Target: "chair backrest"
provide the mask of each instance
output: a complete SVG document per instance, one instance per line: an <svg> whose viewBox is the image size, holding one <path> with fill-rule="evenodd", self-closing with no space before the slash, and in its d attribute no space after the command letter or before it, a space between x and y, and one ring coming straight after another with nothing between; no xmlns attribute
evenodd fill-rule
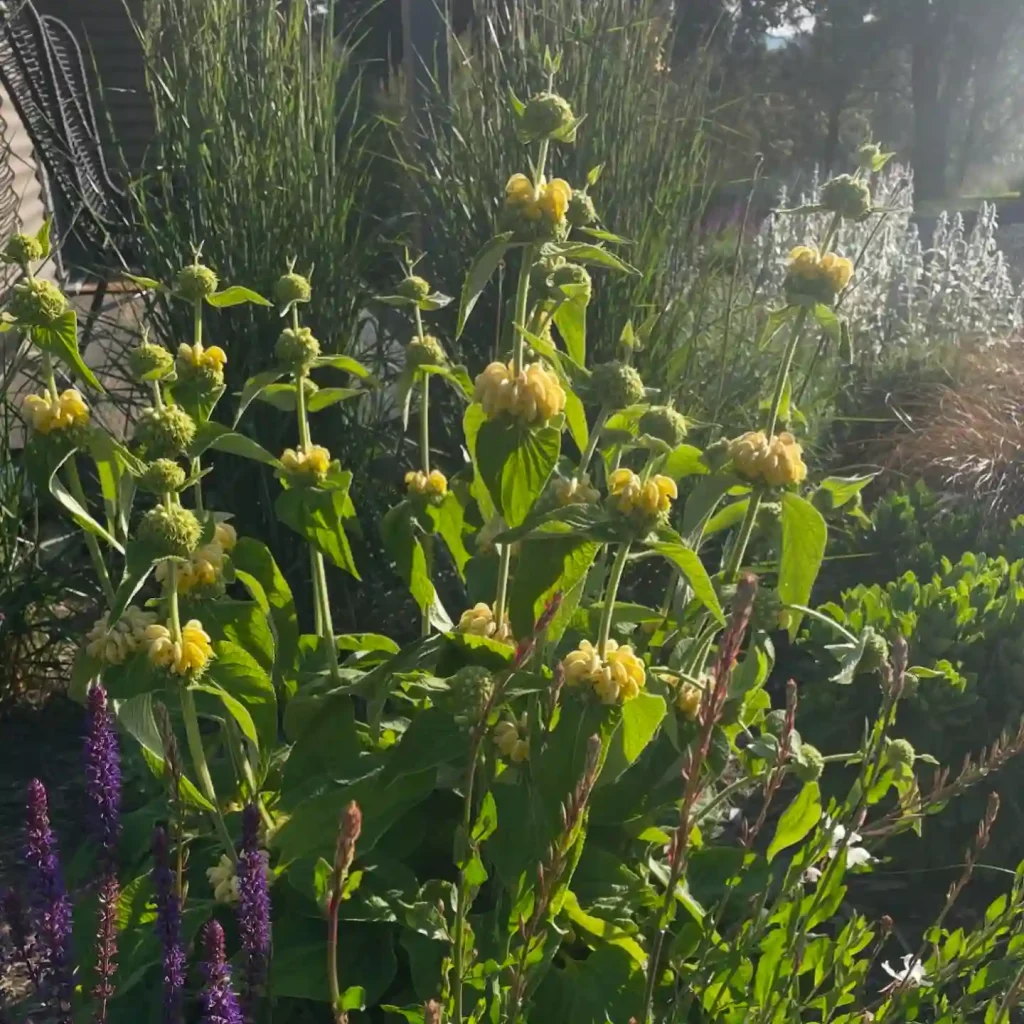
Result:
<svg viewBox="0 0 1024 1024"><path fill-rule="evenodd" d="M36 155L46 172L57 235L61 238L69 262L90 266L100 263L113 235L124 223L124 192L112 181L104 157L80 48L70 29L56 17L40 14L29 0L8 0L0 5L0 75L32 139Z"/></svg>

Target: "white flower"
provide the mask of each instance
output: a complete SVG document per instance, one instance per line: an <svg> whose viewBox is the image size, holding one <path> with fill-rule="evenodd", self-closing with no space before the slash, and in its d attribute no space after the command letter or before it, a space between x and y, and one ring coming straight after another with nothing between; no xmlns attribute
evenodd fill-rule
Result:
<svg viewBox="0 0 1024 1024"><path fill-rule="evenodd" d="M840 824L833 824L831 819L827 815L824 820L826 829L829 833L829 841L830 847L828 855L831 860L836 856L845 841L846 845L847 866L852 868L872 863L875 859L866 848L858 845L863 837L855 831L848 833L846 828Z"/></svg>
<svg viewBox="0 0 1024 1024"><path fill-rule="evenodd" d="M810 866L803 871L802 880L805 884L816 884L820 879L822 875L822 871L818 868L814 866Z"/></svg>
<svg viewBox="0 0 1024 1024"><path fill-rule="evenodd" d="M888 961L882 963L882 968L897 983L911 987L918 987L928 983L929 977L922 964L916 956L908 954L902 957L903 969L894 969Z"/></svg>
<svg viewBox="0 0 1024 1024"><path fill-rule="evenodd" d="M236 872L235 865L227 855L223 854L216 866L208 869L206 873L209 881L214 890L214 897L216 902L226 904L236 904L239 900L239 882ZM262 861L265 876L270 880L269 852L261 849L259 853Z"/></svg>

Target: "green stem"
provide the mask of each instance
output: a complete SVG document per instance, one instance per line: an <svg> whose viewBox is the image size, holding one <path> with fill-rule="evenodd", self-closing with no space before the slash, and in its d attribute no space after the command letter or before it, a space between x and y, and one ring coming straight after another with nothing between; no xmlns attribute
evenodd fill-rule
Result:
<svg viewBox="0 0 1024 1024"><path fill-rule="evenodd" d="M580 475L586 472L590 462L597 448L601 433L609 417L609 411L603 407L599 413L589 436L587 445L582 455L578 471Z"/></svg>
<svg viewBox="0 0 1024 1024"><path fill-rule="evenodd" d="M466 921L468 914L469 889L464 866L460 871L453 943L451 978L450 985L453 997L453 1014L451 1024L463 1024L463 990ZM464 798L462 830L465 843L470 843L475 776L479 758L480 742L477 740L472 751ZM467 849L462 855L468 858L471 852Z"/></svg>
<svg viewBox="0 0 1024 1024"><path fill-rule="evenodd" d="M193 342L195 349L201 351L203 335L203 300L199 299L194 302L193 315ZM191 461L191 472L196 478L193 489L196 510L201 513L204 509L204 505L201 479L197 476L201 470L201 459L197 457Z"/></svg>
<svg viewBox="0 0 1024 1024"><path fill-rule="evenodd" d="M528 308L530 275L536 258L536 247L531 245L524 248L517 286L513 327L514 331L513 372L517 376L522 369L524 341L516 326L525 326ZM499 634L505 622L507 597L511 560L511 545L507 544L501 546L497 588L494 610L494 619Z"/></svg>
<svg viewBox="0 0 1024 1024"><path fill-rule="evenodd" d="M430 474L429 405L429 394L430 376L424 372L421 385L420 420L420 443L422 471L426 474ZM423 546L427 569L427 573L432 583L433 537L428 534L423 537ZM421 635L425 637L430 635L431 629L429 607L422 611L421 630ZM418 309L416 309L417 321L422 333L422 325Z"/></svg>
<svg viewBox="0 0 1024 1024"><path fill-rule="evenodd" d="M605 595L605 600L600 623L598 641L598 656L604 657L611 629L614 605L630 549L631 543L627 541L621 545L613 563Z"/></svg>
<svg viewBox="0 0 1024 1024"><path fill-rule="evenodd" d="M44 377L48 393L53 401L59 398L58 392L56 387L52 359L48 352L42 352L42 365Z"/></svg>
<svg viewBox="0 0 1024 1024"><path fill-rule="evenodd" d="M180 688L181 706L188 744L194 767L204 796L213 805L215 826L227 854L234 863L237 859L233 843L219 806L215 789L206 758L198 723L198 718L192 693L187 684Z"/></svg>
<svg viewBox="0 0 1024 1024"><path fill-rule="evenodd" d="M735 582L742 565L746 550L755 526L761 502L762 491L759 487L752 495L745 515L732 548L723 573L724 582L728 584Z"/></svg>
<svg viewBox="0 0 1024 1024"><path fill-rule="evenodd" d="M115 601L115 592L101 551L96 537L90 532L83 528L82 532L102 590L109 607L112 607ZM72 455L65 464L66 473L71 494L79 503L83 509L87 509L86 498L77 466L76 456Z"/></svg>

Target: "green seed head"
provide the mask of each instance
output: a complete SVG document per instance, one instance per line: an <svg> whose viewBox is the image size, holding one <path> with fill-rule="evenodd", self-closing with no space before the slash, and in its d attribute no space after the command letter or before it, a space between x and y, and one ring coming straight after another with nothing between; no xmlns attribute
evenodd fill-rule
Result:
<svg viewBox="0 0 1024 1024"><path fill-rule="evenodd" d="M653 406L640 418L639 427L641 433L650 435L663 441L671 447L677 447L685 438L688 431L688 423L685 417L674 409L668 406Z"/></svg>
<svg viewBox="0 0 1024 1024"><path fill-rule="evenodd" d="M587 193L580 190L574 190L567 211L567 218L571 226L577 228L586 227L592 224L597 220L597 216L593 201Z"/></svg>
<svg viewBox="0 0 1024 1024"><path fill-rule="evenodd" d="M172 459L164 458L159 458L147 465L137 482L140 489L149 493L160 495L170 492L177 492L184 485L186 478L185 470Z"/></svg>
<svg viewBox="0 0 1024 1024"><path fill-rule="evenodd" d="M135 427L134 440L145 452L148 457L153 459L173 457L180 455L186 450L195 438L196 426L189 414L179 406L165 406L159 409L151 408L144 410Z"/></svg>
<svg viewBox="0 0 1024 1024"><path fill-rule="evenodd" d="M551 92L544 92L536 95L528 101L520 121L520 126L523 136L530 139L554 138L568 132L575 120L570 104L563 97Z"/></svg>
<svg viewBox="0 0 1024 1024"><path fill-rule="evenodd" d="M176 275L174 289L177 294L183 299L194 302L199 301L215 293L218 287L218 277L212 269L200 264L192 264L182 268Z"/></svg>
<svg viewBox="0 0 1024 1024"><path fill-rule="evenodd" d="M859 666L859 671L863 673L878 672L889 660L889 647L884 637L879 634L871 627L865 627L868 635L864 651Z"/></svg>
<svg viewBox="0 0 1024 1024"><path fill-rule="evenodd" d="M296 329L290 328L281 332L275 345L275 355L280 365L296 373L303 373L309 369L321 353L321 347L319 342L308 328L301 327Z"/></svg>
<svg viewBox="0 0 1024 1024"><path fill-rule="evenodd" d="M449 690L441 702L455 717L461 724L474 725L479 723L493 692L493 677L489 671L479 666L465 666L448 680Z"/></svg>
<svg viewBox="0 0 1024 1024"><path fill-rule="evenodd" d="M168 508L163 505L158 505L146 513L140 522L137 533L138 538L152 553L154 558L173 556L186 558L196 549L202 533L201 525L193 512L178 505L174 505Z"/></svg>
<svg viewBox="0 0 1024 1024"><path fill-rule="evenodd" d="M398 286L397 294L402 297L417 302L427 298L431 293L431 286L427 280L420 276L412 275L402 280Z"/></svg>
<svg viewBox="0 0 1024 1024"><path fill-rule="evenodd" d="M39 278L30 278L15 284L9 303L9 312L20 322L31 326L48 327L61 317L67 308L67 301L57 285L50 281Z"/></svg>
<svg viewBox="0 0 1024 1024"><path fill-rule="evenodd" d="M877 144L867 143L860 146L857 151L857 164L860 169L869 171L874 169L874 165L881 152L880 148Z"/></svg>
<svg viewBox="0 0 1024 1024"><path fill-rule="evenodd" d="M576 264L566 263L554 269L551 275L551 281L554 288L556 298L565 298L566 294L560 290L564 286L579 286L573 288L573 298L581 299L585 302L589 302L592 294L592 280L586 268Z"/></svg>
<svg viewBox="0 0 1024 1024"><path fill-rule="evenodd" d="M905 766L912 766L916 758L916 752L912 744L907 739L893 739L888 742L885 752L886 760L892 767Z"/></svg>
<svg viewBox="0 0 1024 1024"><path fill-rule="evenodd" d="M447 364L447 358L439 341L435 336L428 334L421 336L415 336L406 347L405 354L407 366L414 369L424 365L443 365Z"/></svg>
<svg viewBox="0 0 1024 1024"><path fill-rule="evenodd" d="M20 233L12 236L8 241L3 254L5 261L11 263L26 266L43 258L43 245L35 236Z"/></svg>
<svg viewBox="0 0 1024 1024"><path fill-rule="evenodd" d="M870 213L872 202L870 188L866 182L848 175L840 175L826 182L821 191L821 203L824 208L840 215L845 219L857 221L865 218Z"/></svg>
<svg viewBox="0 0 1024 1024"><path fill-rule="evenodd" d="M640 402L645 394L644 385L639 373L631 366L620 361L611 361L594 367L590 384L591 392L597 404L609 410L620 410Z"/></svg>
<svg viewBox="0 0 1024 1024"><path fill-rule="evenodd" d="M308 302L311 297L311 284L307 278L294 272L289 272L279 278L274 287L274 296L278 305L286 306L299 302Z"/></svg>
<svg viewBox="0 0 1024 1024"><path fill-rule="evenodd" d="M799 758L794 760L793 765L795 774L799 780L806 783L816 781L820 778L824 771L825 763L822 753L813 745L806 743L802 743Z"/></svg>
<svg viewBox="0 0 1024 1024"><path fill-rule="evenodd" d="M138 383L166 377L174 366L174 359L170 352L161 345L143 342L131 351L128 356L129 369L134 380Z"/></svg>

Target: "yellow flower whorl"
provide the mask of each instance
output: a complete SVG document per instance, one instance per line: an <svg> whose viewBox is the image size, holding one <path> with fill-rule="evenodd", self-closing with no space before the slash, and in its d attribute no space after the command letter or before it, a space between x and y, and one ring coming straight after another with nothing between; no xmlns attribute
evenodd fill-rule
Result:
<svg viewBox="0 0 1024 1024"><path fill-rule="evenodd" d="M173 640L171 629L161 624L152 624L145 631L149 659L155 666L165 668L177 676L196 676L202 673L214 655L209 635L203 629L199 620L188 620L181 630L181 640Z"/></svg>
<svg viewBox="0 0 1024 1024"><path fill-rule="evenodd" d="M26 396L23 406L26 417L33 430L42 435L46 435L88 425L90 420L90 412L81 394L75 388L66 390L58 396L52 396L47 393Z"/></svg>
<svg viewBox="0 0 1024 1024"><path fill-rule="evenodd" d="M790 432L783 432L768 439L763 431L750 431L730 442L729 453L738 474L753 482L761 482L772 487L781 487L800 482L806 479L807 469L802 457L802 447Z"/></svg>
<svg viewBox="0 0 1024 1024"><path fill-rule="evenodd" d="M444 474L437 470L433 470L429 473L414 470L407 473L404 478L408 493L413 496L436 500L443 499L448 490L448 482Z"/></svg>
<svg viewBox="0 0 1024 1024"><path fill-rule="evenodd" d="M854 268L852 261L833 252L822 254L815 248L808 246L799 246L791 250L785 285L787 295L793 302L832 303L838 294L848 286L853 276Z"/></svg>
<svg viewBox="0 0 1024 1024"><path fill-rule="evenodd" d="M587 640L583 640L575 651L570 652L562 661L566 684L572 687L584 685L591 686L602 703L609 704L622 703L634 699L645 686L646 672L643 662L634 652L631 645L620 645L610 638L606 645L604 659L600 655L597 648Z"/></svg>
<svg viewBox="0 0 1024 1024"><path fill-rule="evenodd" d="M300 445L297 449L288 448L281 454L280 461L285 472L299 481L306 483L319 483L323 481L329 469L331 461L331 456L328 449L319 445L310 445L308 449Z"/></svg>
<svg viewBox="0 0 1024 1024"><path fill-rule="evenodd" d="M622 514L643 520L653 520L659 515L670 510L672 501L678 497L678 489L675 481L664 475L654 475L645 481L631 470L623 468L613 472L609 478L608 485L613 507Z"/></svg>
<svg viewBox="0 0 1024 1024"><path fill-rule="evenodd" d="M511 632L507 620L499 629L492 607L483 602L479 602L471 608L463 612L456 628L458 632L465 634L486 637L501 642L511 642Z"/></svg>
<svg viewBox="0 0 1024 1024"><path fill-rule="evenodd" d="M566 394L556 375L539 361L528 365L515 375L513 361L506 364L497 361L491 363L477 376L475 384L475 400L481 404L488 418L492 419L504 413L529 425L544 423L565 409Z"/></svg>

